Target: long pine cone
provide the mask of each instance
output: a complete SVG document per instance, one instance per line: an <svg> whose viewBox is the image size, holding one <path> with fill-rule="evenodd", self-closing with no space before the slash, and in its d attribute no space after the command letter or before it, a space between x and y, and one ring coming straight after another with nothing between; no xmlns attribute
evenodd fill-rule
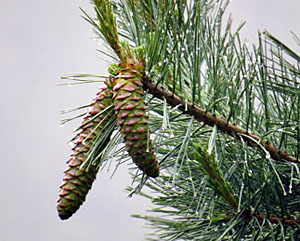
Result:
<svg viewBox="0 0 300 241"><path fill-rule="evenodd" d="M138 167L140 169L150 177L157 177L159 174L159 166L154 153L153 145L149 139L149 122L144 101L144 95L142 79L143 75L144 67L142 63L130 63L129 62L120 64L118 75L114 78L113 85L113 101L115 113L125 142L125 146L129 154Z"/></svg>
<svg viewBox="0 0 300 241"><path fill-rule="evenodd" d="M74 142L73 150L70 158L67 162L68 168L64 171L65 175L63 179L63 183L60 187L59 197L57 207L59 217L63 220L67 219L73 215L79 208L84 201L88 192L91 188L96 176L98 169L93 164L86 170L79 169L81 165L86 159L90 148L111 118L113 114L106 115L107 112L99 115L99 113L112 104L112 91L109 79L106 83L107 87L104 87L98 92L85 117L80 130L76 137L78 138ZM105 148L109 138L106 141L100 148L99 153Z"/></svg>

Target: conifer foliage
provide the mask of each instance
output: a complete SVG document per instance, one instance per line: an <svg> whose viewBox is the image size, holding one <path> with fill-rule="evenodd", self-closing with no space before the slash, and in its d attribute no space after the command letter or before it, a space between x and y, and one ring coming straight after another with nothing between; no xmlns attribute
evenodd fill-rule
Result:
<svg viewBox="0 0 300 241"><path fill-rule="evenodd" d="M109 51L103 51L114 60L109 72L114 76L107 89L99 93L80 130L61 188L58 210L62 220L70 217L83 202L99 167L108 156L119 161L129 157L145 175L134 174L134 183L138 183L136 188L128 187L132 194L139 194L150 199L154 206L152 215L134 215L149 222L156 231L152 234L153 240L300 240L300 167L300 56L294 51L268 32L259 33L259 44L250 49L240 36L241 25L234 30L231 17L224 23L224 14L229 1L223 0L159 0L155 1L129 0L124 1L92 0L97 17L91 17L85 13L84 18L90 23ZM102 133L102 129L110 129L113 134L109 142L109 135ZM145 184L155 195L141 191ZM110 155L101 155L106 145ZM294 35L295 42L300 46L300 38ZM111 106L111 112L104 111ZM123 141L126 147L119 145Z"/></svg>

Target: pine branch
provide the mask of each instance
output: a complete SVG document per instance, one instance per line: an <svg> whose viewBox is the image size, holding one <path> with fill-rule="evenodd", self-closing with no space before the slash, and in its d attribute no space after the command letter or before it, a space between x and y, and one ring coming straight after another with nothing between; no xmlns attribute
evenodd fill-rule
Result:
<svg viewBox="0 0 300 241"><path fill-rule="evenodd" d="M300 225L300 219L287 218L283 218L275 216L273 216L263 213L257 213L253 214L253 216L260 220L263 220L268 219L271 223L276 224L280 223L291 226L296 225Z"/></svg>
<svg viewBox="0 0 300 241"><path fill-rule="evenodd" d="M177 96L171 92L166 90L162 87L157 86L153 81L148 79L144 79L144 89L149 91L149 93L158 98L162 100L166 100L169 105L174 106L179 106L179 108L183 113L188 114L194 116L196 120L203 122L208 125L211 126L217 125L218 129L226 133L231 136L238 137L245 142L250 146L258 147L267 151L272 159L278 161L285 161L295 163L300 163L300 159L290 155L285 151L277 149L273 144L266 140L263 140L253 133L249 133L248 131L234 123L227 122L224 118L218 116L188 102L185 102Z"/></svg>

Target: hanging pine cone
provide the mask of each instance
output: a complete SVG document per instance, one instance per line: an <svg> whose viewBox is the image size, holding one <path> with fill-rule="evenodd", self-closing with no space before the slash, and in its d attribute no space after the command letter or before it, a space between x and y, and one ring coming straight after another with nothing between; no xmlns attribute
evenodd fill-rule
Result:
<svg viewBox="0 0 300 241"><path fill-rule="evenodd" d="M144 68L143 64L140 63L134 64L128 62L120 64L120 68L118 74L114 79L113 86L113 99L114 107L123 138L124 138L126 149L136 164L143 172L152 177L157 177L159 174L159 166L154 153L154 149L149 137L149 123L146 111L146 107L144 103L144 95L142 79Z"/></svg>
<svg viewBox="0 0 300 241"><path fill-rule="evenodd" d="M79 169L81 165L86 159L89 151L97 136L101 133L113 114L106 114L107 112L99 115L99 113L112 104L112 89L109 79L106 83L107 87L101 88L101 90L94 99L95 100L91 105L85 117L80 130L76 137L78 138L74 142L73 152L70 159L67 161L68 167L64 173L63 183L60 187L59 198L57 208L59 217L63 220L67 219L73 215L78 210L80 206L85 200L87 194L90 189L95 178L98 170L96 166L92 165L86 170ZM100 148L99 153L103 150L107 143L109 138L108 138Z"/></svg>

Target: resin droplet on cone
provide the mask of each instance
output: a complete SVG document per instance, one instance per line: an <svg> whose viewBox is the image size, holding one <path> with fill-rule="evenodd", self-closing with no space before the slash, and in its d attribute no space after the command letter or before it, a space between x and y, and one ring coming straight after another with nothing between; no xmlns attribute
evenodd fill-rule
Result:
<svg viewBox="0 0 300 241"><path fill-rule="evenodd" d="M107 81L107 88L102 88L95 98L93 103L91 104L85 117L80 130L74 143L73 152L70 159L67 161L68 167L65 171L65 175L63 179L63 183L60 187L59 198L57 208L59 217L63 220L67 219L73 215L84 201L88 192L92 186L93 181L95 180L98 169L92 165L86 170L81 170L80 167L85 160L90 149L97 136L101 133L113 114L106 115L106 112L99 115L99 113L112 104L112 91L110 81ZM101 149L105 148L105 142Z"/></svg>
<svg viewBox="0 0 300 241"><path fill-rule="evenodd" d="M113 99L114 107L120 129L125 142L126 149L136 164L143 172L152 177L157 177L159 174L159 166L154 153L154 149L149 137L149 118L146 112L146 107L144 103L144 95L142 79L144 68L143 64L121 63L118 75L114 78L113 87Z"/></svg>

